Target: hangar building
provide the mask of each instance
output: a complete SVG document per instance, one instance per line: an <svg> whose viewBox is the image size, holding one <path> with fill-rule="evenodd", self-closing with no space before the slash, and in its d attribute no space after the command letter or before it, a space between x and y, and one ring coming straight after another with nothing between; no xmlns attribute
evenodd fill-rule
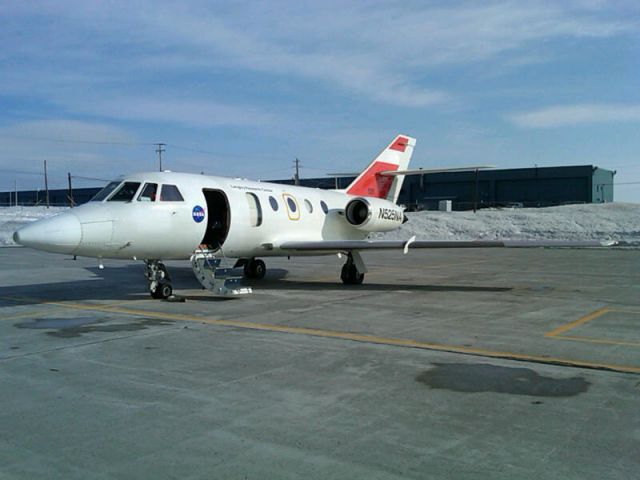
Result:
<svg viewBox="0 0 640 480"><path fill-rule="evenodd" d="M576 203L599 203L612 202L614 198L613 189L615 172L590 165L578 166L542 167L511 169L496 169L462 172L425 173L406 177L399 201L412 210L437 209L440 200L450 200L454 210L467 210L486 207L504 206L540 207ZM323 188L345 188L355 177L344 177L305 179L300 180L301 185ZM290 185L294 180L278 181Z"/></svg>
<svg viewBox="0 0 640 480"><path fill-rule="evenodd" d="M450 200L454 210L467 210L477 208L500 206L540 207L573 203L597 203L612 202L614 198L613 188L615 172L590 165L572 166L508 169L497 169L463 172L429 173L406 176L399 202L412 210L437 209L440 200ZM337 176L305 179L300 180L300 185L319 188L344 188L356 177L352 176ZM18 204L23 205L44 204L45 196L43 190L18 192ZM99 188L73 189L73 198L76 204L85 203L101 189ZM68 190L49 190L50 205L69 205ZM6 206L15 204L14 192L0 192L0 205ZM294 184L293 179L274 181L283 184Z"/></svg>

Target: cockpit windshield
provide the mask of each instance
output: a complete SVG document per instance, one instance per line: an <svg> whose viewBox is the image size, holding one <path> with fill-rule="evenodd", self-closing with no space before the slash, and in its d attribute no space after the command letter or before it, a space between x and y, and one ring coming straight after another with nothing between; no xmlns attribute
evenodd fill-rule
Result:
<svg viewBox="0 0 640 480"><path fill-rule="evenodd" d="M116 188L119 184L120 186L121 181L115 181L111 182L96 194L90 201L101 201L108 197Z"/></svg>
<svg viewBox="0 0 640 480"><path fill-rule="evenodd" d="M138 201L156 202L157 189L158 185L155 183L146 183L139 196L138 197Z"/></svg>
<svg viewBox="0 0 640 480"><path fill-rule="evenodd" d="M140 186L140 182L125 182L111 197L108 201L111 202L111 201L128 202L134 198L135 194Z"/></svg>

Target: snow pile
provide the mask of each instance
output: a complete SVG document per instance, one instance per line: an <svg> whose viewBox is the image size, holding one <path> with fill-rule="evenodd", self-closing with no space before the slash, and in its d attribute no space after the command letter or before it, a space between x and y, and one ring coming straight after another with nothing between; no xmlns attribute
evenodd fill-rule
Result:
<svg viewBox="0 0 640 480"><path fill-rule="evenodd" d="M62 207L18 207L0 207L0 246L15 245L12 238L13 233L19 228L24 225L44 217L58 213L66 209Z"/></svg>
<svg viewBox="0 0 640 480"><path fill-rule="evenodd" d="M640 204L615 203L520 209L484 209L477 212L435 212L431 211L407 213L409 220L398 230L384 234L373 234L373 238L406 240L414 235L419 239L432 240L517 239L593 240L614 240L636 244L640 243ZM6 207L0 209L0 245L13 245L12 235L15 230L25 224L46 216L61 212L66 209L61 207Z"/></svg>
<svg viewBox="0 0 640 480"><path fill-rule="evenodd" d="M414 235L419 239L438 240L510 239L599 240L615 240L623 242L640 243L640 204L618 203L559 206L558 207L515 209L483 209L475 213L471 211L459 212L419 212L406 214L409 220L398 230L384 234L378 234L375 238L394 239L407 239Z"/></svg>

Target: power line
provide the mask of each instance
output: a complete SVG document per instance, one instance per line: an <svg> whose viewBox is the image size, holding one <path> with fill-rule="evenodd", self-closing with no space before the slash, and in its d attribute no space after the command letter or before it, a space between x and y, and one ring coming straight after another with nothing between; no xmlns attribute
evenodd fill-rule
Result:
<svg viewBox="0 0 640 480"><path fill-rule="evenodd" d="M44 141L58 143L83 144L111 145L134 146L150 146L155 144L151 143L129 142L101 141L80 140L60 139L32 136L4 135L3 133L0 138L7 138L32 141Z"/></svg>
<svg viewBox="0 0 640 480"><path fill-rule="evenodd" d="M110 179L104 179L100 178L88 177L76 175L71 175L72 178L77 179L88 180L95 181L108 182L113 181Z"/></svg>

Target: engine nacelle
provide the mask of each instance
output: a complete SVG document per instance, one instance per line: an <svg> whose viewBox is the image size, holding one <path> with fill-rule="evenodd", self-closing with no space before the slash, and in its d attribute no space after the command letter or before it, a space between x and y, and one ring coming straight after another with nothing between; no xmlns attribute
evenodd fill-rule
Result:
<svg viewBox="0 0 640 480"><path fill-rule="evenodd" d="M381 232L393 230L399 227L403 222L404 216L402 208L390 201L374 198L370 198L358 197L348 202L345 208L345 217L348 223L360 230L370 232Z"/></svg>

